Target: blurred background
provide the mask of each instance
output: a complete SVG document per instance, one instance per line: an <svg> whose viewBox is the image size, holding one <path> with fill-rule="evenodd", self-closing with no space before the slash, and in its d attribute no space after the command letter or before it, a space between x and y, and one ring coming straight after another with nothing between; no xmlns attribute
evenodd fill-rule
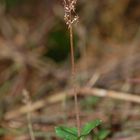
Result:
<svg viewBox="0 0 140 140"><path fill-rule="evenodd" d="M0 140L29 140L30 136L28 130L28 125L29 121L26 117L28 111L20 109L26 104L32 102L33 111L31 120L33 124L34 134L37 140L57 140L54 131L54 126L61 124L66 124L71 125L75 124L75 118L73 108L73 99L71 98L67 101L59 96L63 91L66 95L66 90L71 89L71 67L70 58L69 35L68 29L63 19L64 12L63 9L63 1L59 0L0 0ZM79 21L74 26L74 37L76 69L76 84L81 87L86 86L95 87L100 89L111 90L128 94L136 95L140 94L140 0L79 0L77 3L77 13L79 17ZM105 139L112 140L140 140L140 115L139 104L128 101L123 101L107 98L101 98L88 95L79 96L80 115L82 123L98 118L102 119L104 123L102 127L110 131L109 137ZM23 96L25 89L29 95ZM53 96L53 101L50 97Z"/></svg>

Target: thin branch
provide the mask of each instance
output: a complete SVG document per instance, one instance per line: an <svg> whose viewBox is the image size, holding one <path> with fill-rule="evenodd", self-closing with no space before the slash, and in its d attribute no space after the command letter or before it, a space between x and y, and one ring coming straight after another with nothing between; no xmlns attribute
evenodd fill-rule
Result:
<svg viewBox="0 0 140 140"><path fill-rule="evenodd" d="M129 93L119 92L111 90L101 89L96 88L92 88L84 87L86 88L82 88L79 92L81 93L79 94L86 95L91 95L101 97L107 97L120 100L128 101L138 103L140 103L140 96L136 95L133 95L133 93Z"/></svg>
<svg viewBox="0 0 140 140"><path fill-rule="evenodd" d="M24 115L28 113L28 112L32 112L44 107L45 106L48 104L53 104L58 102L62 102L66 97L67 94L69 98L73 96L72 92L73 94L72 90L67 90L55 94L51 96L33 103L30 106L26 105L22 106L17 109L10 111L5 114L5 120L9 120L14 119L22 115ZM95 96L102 97L110 98L124 101L133 102L139 104L140 104L140 96L136 95L135 95L132 93L117 92L117 91L103 89L95 88L83 87L85 88L81 88L77 91L78 95L86 96L91 95Z"/></svg>

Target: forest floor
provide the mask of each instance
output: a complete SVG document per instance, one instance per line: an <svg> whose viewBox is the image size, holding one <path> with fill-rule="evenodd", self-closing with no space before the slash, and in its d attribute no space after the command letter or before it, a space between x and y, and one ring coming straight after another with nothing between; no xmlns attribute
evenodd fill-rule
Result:
<svg viewBox="0 0 140 140"><path fill-rule="evenodd" d="M55 126L62 125L75 126L75 117L73 93L73 84L71 78L71 71L69 41L69 37L66 26L63 20L63 6L54 0L50 1L44 0L41 2L38 0L32 0L19 3L15 0L11 3L7 0L7 7L0 3L0 140L29 140L31 136L29 128L31 125L36 140L57 140L54 130ZM140 20L140 16L139 11L140 7L140 3L135 0L126 0L112 3L110 2L100 4L97 0L94 1L90 0L88 2L84 1L79 2L78 6L79 22L74 27L75 48L76 68L75 86L77 87L78 97L78 103L80 111L80 118L81 124L97 119L101 119L103 123L98 129L102 128L111 131L106 140L140 140L140 77Z"/></svg>

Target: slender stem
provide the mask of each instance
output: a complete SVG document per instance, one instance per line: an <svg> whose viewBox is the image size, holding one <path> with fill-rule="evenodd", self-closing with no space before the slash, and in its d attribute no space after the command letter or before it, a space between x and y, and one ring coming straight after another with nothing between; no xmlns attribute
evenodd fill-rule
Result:
<svg viewBox="0 0 140 140"><path fill-rule="evenodd" d="M32 125L31 120L31 113L29 111L27 114L28 127L31 140L35 140L35 138Z"/></svg>
<svg viewBox="0 0 140 140"><path fill-rule="evenodd" d="M69 28L70 32L70 41L71 55L71 67L72 77L75 78L75 73L76 75L75 71L76 73L75 69L75 65L74 52L73 38L73 28L71 24Z"/></svg>
<svg viewBox="0 0 140 140"><path fill-rule="evenodd" d="M29 111L31 108L31 102L29 94L27 91L28 90L23 90L23 94L24 98L23 102L27 105L27 109L28 111L26 115L27 116L27 120L29 133L31 140L35 140L34 132L33 131L32 120L31 111Z"/></svg>
<svg viewBox="0 0 140 140"><path fill-rule="evenodd" d="M71 71L72 75L73 85L74 99L75 107L76 119L76 123L78 131L78 136L80 136L80 117L79 112L78 101L76 87L74 81L75 83L75 77L76 71L75 66L74 51L73 36L73 29L72 24L70 24L69 29L70 37L70 41L71 55L71 67L72 65Z"/></svg>

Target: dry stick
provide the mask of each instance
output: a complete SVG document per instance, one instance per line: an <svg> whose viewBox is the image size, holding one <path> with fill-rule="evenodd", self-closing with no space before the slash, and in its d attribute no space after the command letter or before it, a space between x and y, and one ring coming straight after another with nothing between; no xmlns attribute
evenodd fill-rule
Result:
<svg viewBox="0 0 140 140"><path fill-rule="evenodd" d="M83 95L87 94L85 95L91 95L101 97L108 97L114 99L122 100L136 103L140 103L140 96L138 95L133 95L133 93L129 93L119 92L111 90L102 89L96 88L92 88L86 87L81 89L80 88L79 94Z"/></svg>
<svg viewBox="0 0 140 140"><path fill-rule="evenodd" d="M80 117L78 103L77 93L76 88L74 84L75 84L75 75L76 77L75 73L76 75L75 71L76 73L75 65L74 52L73 37L73 29L72 24L70 24L69 29L70 37L70 41L71 55L71 63L72 69L71 70L72 74L73 86L74 97L75 107L76 117L76 121L78 132L78 136L80 136ZM71 17L71 12L70 14L70 19Z"/></svg>
<svg viewBox="0 0 140 140"><path fill-rule="evenodd" d="M44 106L48 104L52 104L63 101L66 97L66 93L68 93L69 97L72 97L73 95L71 91L73 90L65 90L67 91L62 91L44 99L38 101L31 104L29 105L31 106L26 105L22 106L17 109L10 111L6 113L4 118L8 121L8 120L12 120L20 116L20 115L24 115L28 113L28 112L32 112L44 107ZM140 96L136 95L133 95L133 93L129 93L119 92L111 90L102 89L96 88L92 88L86 87L78 90L78 95L84 95L82 96L91 95L101 97L108 97L114 99L126 101L132 102L140 104Z"/></svg>
<svg viewBox="0 0 140 140"><path fill-rule="evenodd" d="M4 118L6 119L4 120L11 120L20 116L20 115L24 115L28 113L28 112L32 112L41 108L42 108L47 104L51 104L63 101L64 99L65 101L67 91L63 92L62 92L51 96L46 98L47 99L44 99L37 101L33 103L29 106L30 105L25 105L18 108L14 110L10 111L6 113Z"/></svg>

